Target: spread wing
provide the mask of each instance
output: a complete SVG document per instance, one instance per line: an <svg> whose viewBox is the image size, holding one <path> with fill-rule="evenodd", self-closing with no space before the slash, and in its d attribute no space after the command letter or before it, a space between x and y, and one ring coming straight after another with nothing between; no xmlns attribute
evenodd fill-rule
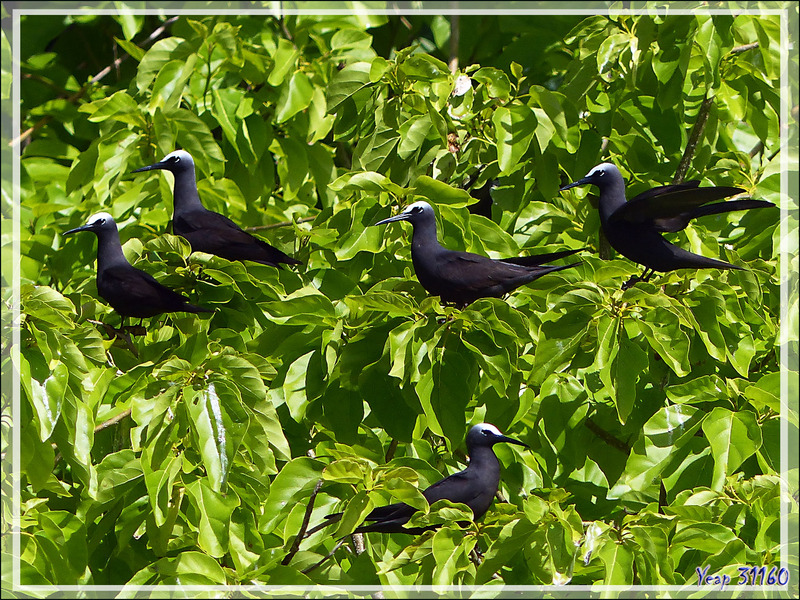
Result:
<svg viewBox="0 0 800 600"><path fill-rule="evenodd" d="M662 186L643 192L627 202L615 211L608 220L610 224L619 221L646 225L658 231L671 232L685 228L689 221L697 216L746 208L737 206L736 202L720 203L717 209L712 211L703 211L699 209L705 204L745 192L743 189L734 187L697 187L698 181L694 180L682 184Z"/></svg>

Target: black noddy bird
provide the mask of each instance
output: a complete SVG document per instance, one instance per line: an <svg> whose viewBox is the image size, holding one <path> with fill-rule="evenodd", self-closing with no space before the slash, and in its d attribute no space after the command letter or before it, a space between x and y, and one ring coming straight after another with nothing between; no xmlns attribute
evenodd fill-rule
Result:
<svg viewBox="0 0 800 600"><path fill-rule="evenodd" d="M656 271L665 272L683 268L710 268L744 270L743 268L724 261L695 254L674 245L663 238L662 233L676 232L686 228L690 220L705 215L776 206L768 201L748 199L707 203L745 192L739 187L699 187L699 179L677 184L655 187L626 201L624 180L616 165L604 163L592 168L585 177L562 187L560 191L587 184L595 185L600 189L599 210L601 225L606 238L615 250L629 259L646 267L641 275L634 276L621 287L627 289L639 281L647 281Z"/></svg>
<svg viewBox="0 0 800 600"><path fill-rule="evenodd" d="M575 266L581 263L558 266L547 265L543 263L573 254L580 250L571 250L531 256L496 259L468 252L449 250L440 245L437 236L435 216L432 206L423 200L410 205L398 215L379 221L374 225L380 225L398 221L408 221L413 225L411 255L416 275L420 283L430 294L440 296L443 301L452 302L462 307L480 298L487 297L499 297L546 274Z"/></svg>
<svg viewBox="0 0 800 600"><path fill-rule="evenodd" d="M219 256L228 260L247 260L271 266L279 267L281 263L294 265L302 263L298 260L246 232L225 216L206 209L200 201L196 183L194 161L190 154L183 150L176 150L157 163L134 170L133 173L155 170L168 170L174 175L173 199L174 203L173 226L173 233L182 236L190 242L193 251L199 251Z"/></svg>
<svg viewBox="0 0 800 600"><path fill-rule="evenodd" d="M505 442L528 447L524 442L503 435L493 424L482 423L472 427L467 434L466 443L470 460L467 468L435 483L422 492L429 504L442 499L465 504L471 509L476 520L485 514L490 506L498 490L500 478L500 464L493 450L495 443ZM404 503L395 503L386 506L375 508L365 517L365 521L371 523L359 526L353 533L376 532L418 534L439 526L415 527L409 528L403 527L418 509ZM343 513L333 513L325 518L339 520Z"/></svg>
<svg viewBox="0 0 800 600"><path fill-rule="evenodd" d="M197 313L214 311L190 304L184 296L165 287L147 273L134 267L128 262L123 253L116 224L111 215L103 211L90 217L86 225L67 231L62 235L68 235L82 231L89 231L95 234L98 240L96 283L99 295L110 304L115 311L124 317L145 318L168 312L186 312Z"/></svg>

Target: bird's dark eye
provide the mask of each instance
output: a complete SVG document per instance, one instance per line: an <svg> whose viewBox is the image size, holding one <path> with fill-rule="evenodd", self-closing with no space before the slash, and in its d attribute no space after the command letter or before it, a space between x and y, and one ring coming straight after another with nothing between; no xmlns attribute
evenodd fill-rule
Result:
<svg viewBox="0 0 800 600"><path fill-rule="evenodd" d="M176 163L180 162L180 157L176 156L171 156L167 161L167 162L172 163Z"/></svg>
<svg viewBox="0 0 800 600"><path fill-rule="evenodd" d="M489 436L491 433L491 431L487 429L483 429L485 430L481 430L482 435L487 436Z"/></svg>
<svg viewBox="0 0 800 600"><path fill-rule="evenodd" d="M412 213L419 213L423 211L422 207L416 206L411 209Z"/></svg>
<svg viewBox="0 0 800 600"><path fill-rule="evenodd" d="M604 171L600 171L596 174L601 177L605 175L605 172Z"/></svg>

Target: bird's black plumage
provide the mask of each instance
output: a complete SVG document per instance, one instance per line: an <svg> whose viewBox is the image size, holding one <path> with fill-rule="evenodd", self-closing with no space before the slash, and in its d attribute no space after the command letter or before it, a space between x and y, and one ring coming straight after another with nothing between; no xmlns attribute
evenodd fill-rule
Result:
<svg viewBox="0 0 800 600"><path fill-rule="evenodd" d="M545 265L545 262L573 254L579 250L571 250L534 256L503 259L494 259L469 252L449 250L440 245L437 237L435 215L432 207L426 202L420 201L411 205L398 215L379 221L377 225L403 220L411 222L413 227L411 255L416 275L420 283L430 294L440 296L442 300L464 306L482 297L499 297L546 274L575 266L580 263L558 266Z"/></svg>
<svg viewBox="0 0 800 600"><path fill-rule="evenodd" d="M604 163L595 167L584 177L561 188L562 191L584 184L596 185L600 188L599 209L601 225L606 238L611 246L621 254L645 267L643 276L633 278L622 287L627 287L640 280L647 280L654 271L665 272L685 268L743 269L730 263L692 253L672 244L662 237L661 233L676 232L685 228L692 219L705 215L775 206L771 202L751 199L708 203L745 192L737 187L699 187L699 180L652 188L626 202L624 179L616 166L610 163Z"/></svg>
<svg viewBox="0 0 800 600"><path fill-rule="evenodd" d="M506 442L527 447L524 443L504 435L492 424L482 423L472 427L465 439L470 460L467 468L435 483L422 492L429 504L445 499L455 503L464 503L471 509L476 520L485 514L490 506L499 487L500 475L500 464L492 448L497 443ZM436 526L412 528L404 527L417 509L405 503L397 503L376 508L364 518L368 523L356 528L355 533L377 532L417 534ZM341 513L326 516L326 519L336 519Z"/></svg>
<svg viewBox="0 0 800 600"><path fill-rule="evenodd" d="M173 198L174 203L173 232L189 241L194 251L200 251L216 255L229 260L247 260L272 266L301 264L301 262L246 232L225 216L206 209L202 204L199 197L196 184L194 162L190 154L182 149L169 154L159 162L133 171L134 173L152 170L168 170L175 176Z"/></svg>
<svg viewBox="0 0 800 600"><path fill-rule="evenodd" d="M110 214L101 212L90 217L86 225L68 231L63 234L67 235L82 231L90 231L98 237L97 266L97 287L99 295L105 300L123 317L145 318L167 312L187 312L196 313L213 311L189 303L186 298L157 282L151 275L130 265L123 253L116 224Z"/></svg>

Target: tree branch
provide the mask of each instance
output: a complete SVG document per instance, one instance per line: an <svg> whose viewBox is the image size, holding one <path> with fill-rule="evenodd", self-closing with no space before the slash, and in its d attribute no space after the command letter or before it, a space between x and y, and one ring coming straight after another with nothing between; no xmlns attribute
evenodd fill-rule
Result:
<svg viewBox="0 0 800 600"><path fill-rule="evenodd" d="M316 217L304 217L306 218L301 218L296 221L285 221L266 225L246 227L245 230L248 231L256 231L272 229L276 228L289 226L296 222L297 223L301 223L310 222L316 219Z"/></svg>
<svg viewBox="0 0 800 600"><path fill-rule="evenodd" d="M393 438L385 454L385 463L391 461L395 454L396 450L398 446L398 440Z"/></svg>
<svg viewBox="0 0 800 600"><path fill-rule="evenodd" d="M324 482L321 478L315 486L309 499L309 500L300 529L289 552L283 560L281 564L284 565L288 565L294 555L298 552L301 542L305 538L305 533L308 527L316 496Z"/></svg>
<svg viewBox="0 0 800 600"><path fill-rule="evenodd" d="M459 63L459 54L460 22L460 18L458 14L452 14L450 20L450 36L449 45L450 59L448 65L452 74L454 74L458 71ZM457 3L451 2L451 7L457 7Z"/></svg>
<svg viewBox="0 0 800 600"><path fill-rule="evenodd" d="M759 47L759 43L757 42L752 43L733 48L730 51L731 54L736 54L744 52Z"/></svg>
<svg viewBox="0 0 800 600"><path fill-rule="evenodd" d="M630 453L630 447L624 442L611 435L600 427L590 419L586 419L585 423L588 428L605 442L609 445L619 450L627 455Z"/></svg>
<svg viewBox="0 0 800 600"><path fill-rule="evenodd" d="M94 428L94 433L96 433L114 425L131 415L132 409L129 408L114 417L105 421L99 425Z"/></svg>

